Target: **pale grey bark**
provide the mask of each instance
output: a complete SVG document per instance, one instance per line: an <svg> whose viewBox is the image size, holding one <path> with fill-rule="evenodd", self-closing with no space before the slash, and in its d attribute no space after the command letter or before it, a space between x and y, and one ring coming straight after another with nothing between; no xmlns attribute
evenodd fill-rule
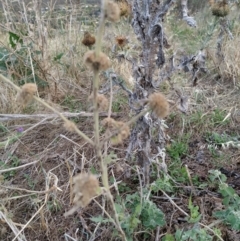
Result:
<svg viewBox="0 0 240 241"><path fill-rule="evenodd" d="M134 31L142 45L142 52L139 61L134 63L134 75L136 83L133 93L130 96L130 101L132 109L135 113L139 113L145 107L137 104L146 99L149 95L155 91L155 82L158 80L161 69L165 63L165 59L164 48L169 46L163 28L163 19L166 14L175 1L173 0L167 0L163 1L159 0L133 0L133 17L132 24ZM127 151L127 159L134 159L136 164L140 165L142 168L142 173L145 185L149 185L150 169L151 163L156 163L160 169L164 166L164 171L166 171L166 165L160 165L165 163L165 154L165 147L164 121L157 118L149 113L148 113L138 120L131 134L130 141ZM158 163L157 157L162 157L162 164ZM154 126L155 130L155 133L152 132Z"/></svg>
<svg viewBox="0 0 240 241"><path fill-rule="evenodd" d="M192 17L188 15L188 0L181 0L182 14L184 22L185 20L187 24L192 27L197 27L197 25L196 20Z"/></svg>

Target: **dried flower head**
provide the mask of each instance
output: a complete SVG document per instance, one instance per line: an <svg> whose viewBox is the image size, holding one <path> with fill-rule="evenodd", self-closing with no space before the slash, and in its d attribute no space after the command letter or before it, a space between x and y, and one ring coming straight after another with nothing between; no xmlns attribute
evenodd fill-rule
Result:
<svg viewBox="0 0 240 241"><path fill-rule="evenodd" d="M98 180L95 175L90 174L86 173L81 173L73 178L73 191L74 197L73 202L76 206L80 207L84 207L88 205L93 197L99 192L99 184Z"/></svg>
<svg viewBox="0 0 240 241"><path fill-rule="evenodd" d="M212 14L215 16L220 17L224 17L228 15L230 10L227 2L225 1L221 1L223 2L218 2L212 5Z"/></svg>
<svg viewBox="0 0 240 241"><path fill-rule="evenodd" d="M116 22L120 19L120 10L118 4L112 1L108 1L106 5L105 16L109 21Z"/></svg>
<svg viewBox="0 0 240 241"><path fill-rule="evenodd" d="M107 98L102 94L97 94L97 99L98 109L103 111L108 109L109 103ZM91 100L92 102L93 98L93 94L91 94L88 99L89 100Z"/></svg>
<svg viewBox="0 0 240 241"><path fill-rule="evenodd" d="M117 36L115 39L118 46L122 47L121 48L125 46L128 42L128 39L126 37L122 36Z"/></svg>
<svg viewBox="0 0 240 241"><path fill-rule="evenodd" d="M91 68L94 72L97 72L101 70L105 70L109 68L111 64L109 57L105 54L101 52L100 52L98 56L96 56L95 51L91 51L93 50L86 52L84 56L84 60L85 64Z"/></svg>
<svg viewBox="0 0 240 241"><path fill-rule="evenodd" d="M129 4L125 1L120 1L118 4L120 11L120 15L121 17L125 16L129 16L131 13L131 8Z"/></svg>
<svg viewBox="0 0 240 241"><path fill-rule="evenodd" d="M77 127L76 126L74 122L68 120L64 122L64 127L67 131L74 132Z"/></svg>
<svg viewBox="0 0 240 241"><path fill-rule="evenodd" d="M125 124L125 123L121 121L117 121L112 118L104 118L102 122L103 126L107 127L109 133L113 133L116 132L116 136L115 134L111 139L111 143L114 145L120 144L124 141L123 140L127 139L130 134L130 130L129 126Z"/></svg>
<svg viewBox="0 0 240 241"><path fill-rule="evenodd" d="M167 116L169 113L169 105L166 98L163 94L159 93L154 93L150 95L148 100L149 104L149 105L151 109L159 118L163 118Z"/></svg>
<svg viewBox="0 0 240 241"><path fill-rule="evenodd" d="M88 47L90 47L95 44L96 40L94 36L92 35L87 31L85 32L84 33L84 37L82 41L82 44Z"/></svg>
<svg viewBox="0 0 240 241"><path fill-rule="evenodd" d="M33 96L37 91L37 85L33 83L27 83L23 85L20 92L19 92L17 96L17 100L21 105L25 106L32 100Z"/></svg>

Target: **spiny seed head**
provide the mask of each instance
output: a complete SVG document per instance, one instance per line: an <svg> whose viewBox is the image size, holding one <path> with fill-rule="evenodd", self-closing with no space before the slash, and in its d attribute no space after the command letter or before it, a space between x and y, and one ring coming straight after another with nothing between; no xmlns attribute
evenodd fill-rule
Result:
<svg viewBox="0 0 240 241"><path fill-rule="evenodd" d="M32 100L33 96L37 91L37 85L33 83L27 83L23 85L20 92L19 92L17 96L17 100L21 105L25 106Z"/></svg>
<svg viewBox="0 0 240 241"><path fill-rule="evenodd" d="M84 63L88 66L95 72L97 72L101 70L105 70L109 68L111 64L109 57L105 54L101 52L100 52L98 56L96 56L95 51L91 51L93 50L86 52L84 56Z"/></svg>
<svg viewBox="0 0 240 241"><path fill-rule="evenodd" d="M67 131L72 132L74 132L77 127L76 126L74 122L67 120L64 122L64 127Z"/></svg>
<svg viewBox="0 0 240 241"><path fill-rule="evenodd" d="M107 2L106 7L105 14L106 18L110 21L115 22L119 21L120 17L120 10L118 4L113 2L113 0L112 2L111 0Z"/></svg>
<svg viewBox="0 0 240 241"><path fill-rule="evenodd" d="M224 17L228 15L230 10L227 2L223 1L222 2L218 2L212 5L212 14L215 16L220 17Z"/></svg>
<svg viewBox="0 0 240 241"><path fill-rule="evenodd" d="M117 44L121 47L124 47L128 42L127 38L124 36L117 36L115 39Z"/></svg>
<svg viewBox="0 0 240 241"><path fill-rule="evenodd" d="M116 136L115 134L111 139L111 143L114 145L120 144L126 139L127 139L130 134L130 130L129 126L125 124L125 123L121 121L117 121L112 118L104 118L102 122L103 126L105 126L109 129L108 130L109 133L116 132Z"/></svg>
<svg viewBox="0 0 240 241"><path fill-rule="evenodd" d="M88 31L84 32L84 37L82 41L82 44L86 46L90 47L95 44L96 39L95 38L95 37L88 32L86 32Z"/></svg>
<svg viewBox="0 0 240 241"><path fill-rule="evenodd" d="M120 14L121 18L123 16L129 16L131 12L131 9L129 4L125 1L120 1L118 4L120 10Z"/></svg>
<svg viewBox="0 0 240 241"><path fill-rule="evenodd" d="M169 113L169 105L167 101L167 100L163 94L159 93L154 93L150 95L148 99L149 105L151 109L159 118L163 118L167 116Z"/></svg>
<svg viewBox="0 0 240 241"><path fill-rule="evenodd" d="M107 98L102 94L97 94L97 99L98 109L103 111L108 109L109 103ZM93 99L93 94L91 94L88 99L92 101Z"/></svg>
<svg viewBox="0 0 240 241"><path fill-rule="evenodd" d="M74 198L73 202L76 206L83 207L87 206L90 202L93 197L99 192L99 184L98 180L95 175L90 174L86 173L82 173L80 174L79 174L73 178L73 190Z"/></svg>
<svg viewBox="0 0 240 241"><path fill-rule="evenodd" d="M105 118L102 120L102 125L108 128L114 128L116 126L116 122L113 118L109 117Z"/></svg>

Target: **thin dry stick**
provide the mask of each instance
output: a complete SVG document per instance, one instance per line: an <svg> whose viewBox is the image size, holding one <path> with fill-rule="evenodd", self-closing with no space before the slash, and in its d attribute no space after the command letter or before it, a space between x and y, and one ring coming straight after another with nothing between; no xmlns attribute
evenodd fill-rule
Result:
<svg viewBox="0 0 240 241"><path fill-rule="evenodd" d="M66 164L68 169L69 175L69 180L70 194L70 206L73 202L73 179L70 166L69 163L68 159L67 161L66 159Z"/></svg>
<svg viewBox="0 0 240 241"><path fill-rule="evenodd" d="M36 191L25 189L15 187L0 185L0 187L13 190L22 191L29 193L36 194L45 194L50 192L57 189L56 188L55 186L54 186L47 190L43 191Z"/></svg>
<svg viewBox="0 0 240 241"><path fill-rule="evenodd" d="M113 90L112 86L113 88L111 77L110 80L110 96L109 105L108 114L108 118L112 117L111 116L112 109L113 95Z"/></svg>
<svg viewBox="0 0 240 241"><path fill-rule="evenodd" d="M0 114L0 121L5 121L23 119L35 119L40 118L51 119L59 117L59 115L57 114L30 114L32 115L26 114ZM92 117L93 115L93 113L87 112L82 111L82 112L75 113L65 112L61 112L62 115L66 117ZM100 115L98 116L104 117L108 116L108 113L104 112L102 112L98 114ZM120 114L116 113L111 113L112 116L117 117L121 116Z"/></svg>
<svg viewBox="0 0 240 241"><path fill-rule="evenodd" d="M29 163L16 167L6 169L2 170L0 170L0 174L3 173L16 170L29 166L35 164L39 162L41 160L39 160Z"/></svg>

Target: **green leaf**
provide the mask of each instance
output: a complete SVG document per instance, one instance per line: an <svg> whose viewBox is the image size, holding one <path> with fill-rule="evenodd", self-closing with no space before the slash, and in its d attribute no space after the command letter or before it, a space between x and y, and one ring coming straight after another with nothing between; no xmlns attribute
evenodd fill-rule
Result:
<svg viewBox="0 0 240 241"><path fill-rule="evenodd" d="M9 32L9 41L10 45L14 50L19 42L22 46L23 42L23 41L20 36L10 31Z"/></svg>
<svg viewBox="0 0 240 241"><path fill-rule="evenodd" d="M111 153L107 155L104 159L105 163L108 164L115 162L117 158L117 155L113 153L115 152L109 152Z"/></svg>
<svg viewBox="0 0 240 241"><path fill-rule="evenodd" d="M54 61L60 61L62 57L64 54L65 53L60 53L58 54L54 57Z"/></svg>
<svg viewBox="0 0 240 241"><path fill-rule="evenodd" d="M100 215L95 217L90 218L91 221L98 223L107 223L111 222L111 220L106 218L104 218Z"/></svg>
<svg viewBox="0 0 240 241"><path fill-rule="evenodd" d="M201 216L199 212L199 208L198 206L194 206L192 203L192 200L190 196L188 207L190 211L190 217L188 221L191 223L195 223L199 221L201 218Z"/></svg>
<svg viewBox="0 0 240 241"><path fill-rule="evenodd" d="M167 234L164 236L162 241L175 241L175 239L173 235L171 234Z"/></svg>

